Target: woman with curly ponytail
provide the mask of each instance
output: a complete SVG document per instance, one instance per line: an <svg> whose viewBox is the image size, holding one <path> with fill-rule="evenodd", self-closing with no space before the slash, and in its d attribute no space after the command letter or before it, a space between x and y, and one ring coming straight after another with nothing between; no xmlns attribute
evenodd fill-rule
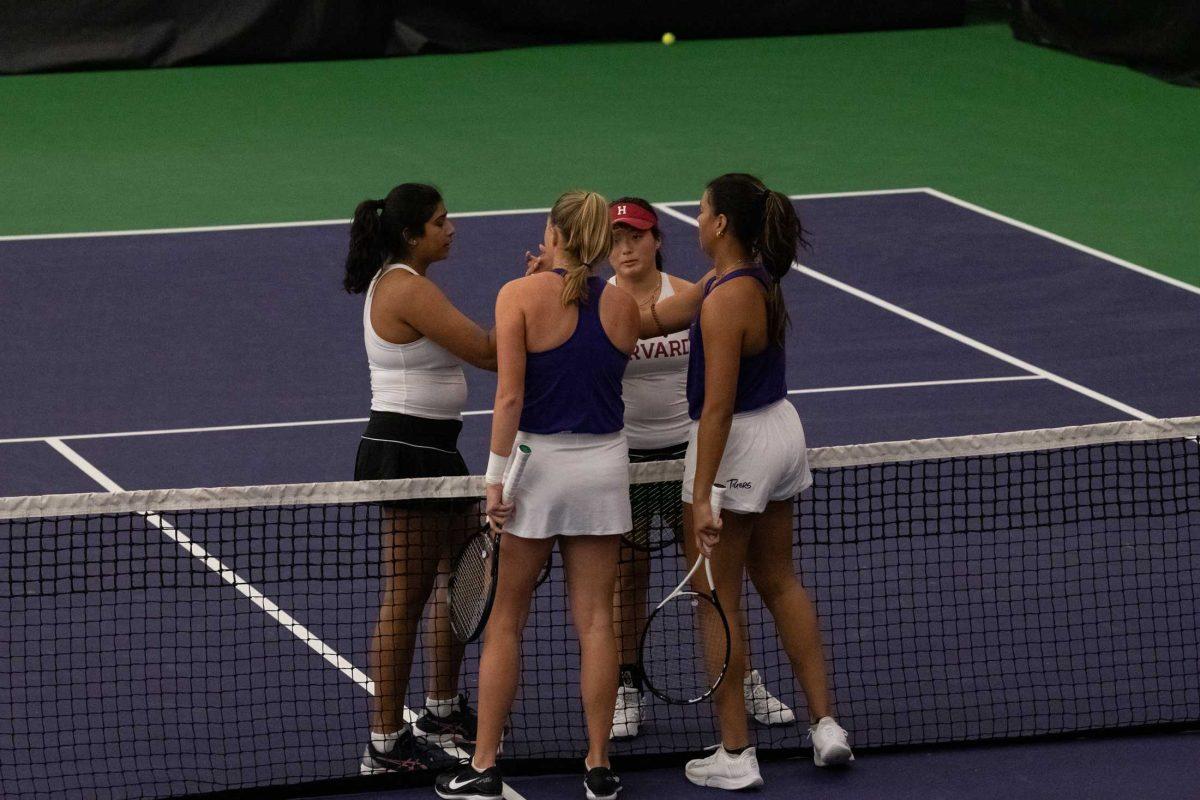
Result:
<svg viewBox="0 0 1200 800"><path fill-rule="evenodd" d="M366 200L357 206L351 226L343 283L349 293L364 294L363 329L372 389L371 416L359 443L355 467L356 480L466 475L467 467L457 447L467 390L462 363L495 370L495 344L486 332L456 309L427 274L432 265L448 257L455 231L439 192L431 186L409 183L396 186L383 200ZM372 701L370 737L361 760L363 773L441 769L455 762L435 742L474 740L476 717L456 685L463 651L450 629L444 586L452 555L472 528L469 507L428 501L399 501L384 510L380 523L383 550L381 607L370 645L370 671L377 690ZM424 713L410 727L403 716L416 638L423 612L431 596L435 601L429 618L438 662L430 676Z"/></svg>
<svg viewBox="0 0 1200 800"><path fill-rule="evenodd" d="M594 272L610 251L612 237L607 201L595 192L572 191L559 196L547 219L541 257L529 259L541 270L504 285L496 300L498 376L486 486L488 516L502 533L503 568L485 636L480 665L478 736L473 761L440 776L435 787L442 798L499 798L503 786L495 764L502 734L519 681L519 644L537 577L557 540L566 570L571 616L580 641L581 691L588 728L585 780L589 797L611 799L620 791L620 783L609 767L608 745L617 687L617 658L612 618L612 603L620 537L631 529L627 446L623 430L622 377L638 335L638 306L629 294L608 285ZM503 503L501 487L509 455L518 443L533 449L512 503Z"/></svg>
<svg viewBox="0 0 1200 800"><path fill-rule="evenodd" d="M833 717L816 609L797 576L792 556L793 508L796 496L812 483L803 429L794 406L787 400L785 344L788 316L781 287L804 240L802 226L790 199L747 174L730 173L710 181L703 196L698 219L700 246L714 265L698 285L675 294L642 314L642 336L689 329L690 346L687 393L692 424L685 461L683 496L689 560L703 552L711 557L717 591L727 604L732 637L729 672L713 697L722 741L710 757L689 761L685 773L692 783L732 790L762 785L754 747L750 746L741 686L744 661L740 603L744 576L749 576L772 615L795 674L807 697L815 763L819 766L847 764L854 759L845 732ZM723 513L714 517L710 505L713 484L725 485Z"/></svg>

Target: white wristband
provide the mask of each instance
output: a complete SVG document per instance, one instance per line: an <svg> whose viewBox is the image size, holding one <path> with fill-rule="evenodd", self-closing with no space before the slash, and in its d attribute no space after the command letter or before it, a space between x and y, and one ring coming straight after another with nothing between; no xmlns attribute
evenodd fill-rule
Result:
<svg viewBox="0 0 1200 800"><path fill-rule="evenodd" d="M490 451L485 476L485 482L488 484L503 484L504 476L509 460L509 456L502 456Z"/></svg>

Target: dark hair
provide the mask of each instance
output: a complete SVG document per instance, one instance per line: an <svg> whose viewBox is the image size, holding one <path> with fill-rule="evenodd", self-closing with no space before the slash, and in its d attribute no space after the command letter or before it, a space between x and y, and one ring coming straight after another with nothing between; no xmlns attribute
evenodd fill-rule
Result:
<svg viewBox="0 0 1200 800"><path fill-rule="evenodd" d="M416 183L404 183L393 188L384 200L365 200L357 206L351 223L349 249L345 264L344 289L353 294L365 292L379 269L390 259L399 259L408 255L408 238L423 236L425 224L431 219L443 197L434 186Z"/></svg>
<svg viewBox="0 0 1200 800"><path fill-rule="evenodd" d="M756 177L743 173L729 173L712 180L706 187L713 213L725 215L734 236L750 250L753 256L760 258L765 269L772 279L767 298L768 332L774 343L781 344L790 321L779 282L789 273L799 248L808 244L798 215L789 198L782 193L769 189Z"/></svg>
<svg viewBox="0 0 1200 800"><path fill-rule="evenodd" d="M649 212L657 220L657 213L651 204L644 199L634 196L623 196L609 203L610 209L619 204L630 204L635 205ZM657 242L661 243L663 240L663 235L657 223L649 230ZM656 267L659 271L663 271L663 257L660 247L655 254L655 261Z"/></svg>

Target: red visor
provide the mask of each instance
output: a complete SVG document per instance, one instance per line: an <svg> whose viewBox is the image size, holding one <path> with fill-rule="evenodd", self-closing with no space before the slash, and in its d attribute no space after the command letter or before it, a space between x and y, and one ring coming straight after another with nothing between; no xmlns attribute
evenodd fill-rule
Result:
<svg viewBox="0 0 1200 800"><path fill-rule="evenodd" d="M618 202L610 205L610 223L615 224L624 224L640 230L649 230L657 225L658 219L656 214L634 203L622 203Z"/></svg>

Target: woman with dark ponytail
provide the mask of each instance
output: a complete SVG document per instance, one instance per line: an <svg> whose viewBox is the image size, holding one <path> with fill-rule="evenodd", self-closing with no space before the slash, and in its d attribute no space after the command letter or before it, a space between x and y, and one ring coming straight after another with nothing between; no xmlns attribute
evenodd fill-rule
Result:
<svg viewBox="0 0 1200 800"><path fill-rule="evenodd" d="M847 764L854 759L845 732L833 718L816 609L797 578L792 556L794 498L812 483L801 422L786 394L785 335L789 322L780 283L788 275L804 234L791 200L748 174L724 174L707 184L698 219L700 246L715 265L700 282L642 312L641 336L660 335L691 327L687 396L692 424L685 461L683 496L689 560L703 552L711 557L717 592L725 601L731 628L741 627L740 600L744 577L747 573L772 615L795 674L807 697L815 762L819 766ZM750 744L741 688L744 636L733 630L729 672L713 697L722 741L710 757L689 761L685 774L694 784L740 790L762 784L754 748ZM714 518L710 506L711 488L718 483L726 486L722 516Z"/></svg>
<svg viewBox="0 0 1200 800"><path fill-rule="evenodd" d="M409 183L397 186L383 199L360 202L353 217L343 285L349 293L364 294L363 327L372 388L371 416L358 446L355 480L466 475L468 471L457 446L468 391L461 362L494 371L496 366L494 339L454 307L427 274L431 265L448 257L455 231L439 192L431 186ZM440 744L473 742L477 719L456 687L463 650L450 629L445 592L451 557L473 528L471 509L452 503L413 500L391 503L381 518L382 605L370 644L370 671L377 690L372 701L370 736L360 767L364 774L392 770L440 770L456 762ZM403 716L417 633L425 606L436 593L429 624L437 663L431 675L424 713L410 728Z"/></svg>
<svg viewBox="0 0 1200 800"><path fill-rule="evenodd" d="M668 335L640 339L623 379L624 420L631 464L675 460L685 457L690 427L686 390L690 342L686 329ZM631 293L640 309L664 300L694 284L663 270L662 235L654 206L640 197L624 196L608 205L614 241L608 260L615 274L609 282ZM620 659L620 681L611 735L615 741L639 736L642 714L643 683L637 664L638 639L645 622L652 553L623 547L618 573L618 589L614 597L614 616ZM654 521L670 526L679 542L683 540L683 510L681 498L673 483L631 485L630 496L635 537L646 534ZM794 712L770 692L758 671L750 665L748 644L743 643L746 655L743 697L747 712L762 726L780 726L794 724Z"/></svg>

